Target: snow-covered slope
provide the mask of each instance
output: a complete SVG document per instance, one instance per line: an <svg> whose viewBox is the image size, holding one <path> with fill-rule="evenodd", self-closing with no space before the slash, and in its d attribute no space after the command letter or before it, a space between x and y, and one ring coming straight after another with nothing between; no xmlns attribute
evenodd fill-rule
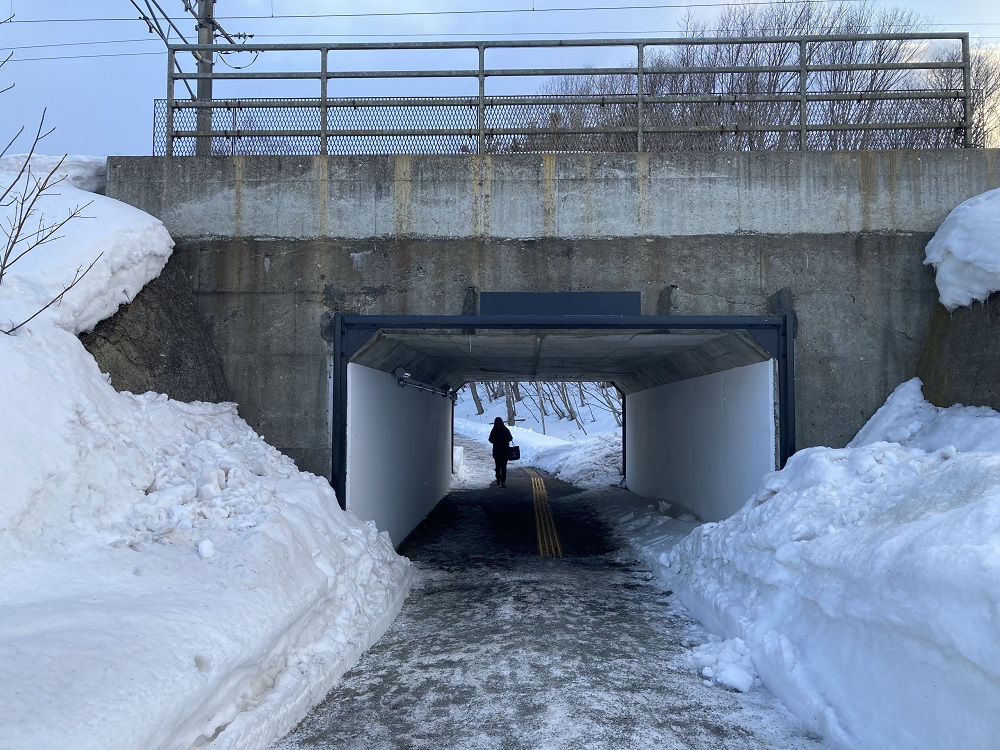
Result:
<svg viewBox="0 0 1000 750"><path fill-rule="evenodd" d="M156 394L116 393L76 337L132 298L164 265L173 245L159 221L126 205L73 188L68 180L40 200L33 225L61 220L78 206L91 203L52 240L11 265L0 287L0 321L22 322L58 294L80 269L98 263L64 298L12 335L0 335L0 475L5 481L0 506L0 748L188 748L210 742L213 747L262 748L292 727L390 623L409 589L409 564L394 553L388 537L341 510L326 480L303 473L250 429L231 404L178 403ZM72 160L69 171L81 179L88 160ZM0 175L17 168L10 160L0 160ZM8 228L13 205L0 218Z"/></svg>

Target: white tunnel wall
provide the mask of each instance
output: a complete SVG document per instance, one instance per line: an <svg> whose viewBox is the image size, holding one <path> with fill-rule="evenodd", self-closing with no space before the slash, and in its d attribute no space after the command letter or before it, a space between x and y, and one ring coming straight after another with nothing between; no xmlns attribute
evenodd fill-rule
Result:
<svg viewBox="0 0 1000 750"><path fill-rule="evenodd" d="M356 364L348 364L346 508L361 519L374 521L378 529L388 533L394 545L399 545L450 489L452 446L452 402L447 398L411 387L400 387L394 375Z"/></svg>
<svg viewBox="0 0 1000 750"><path fill-rule="evenodd" d="M732 515L754 494L764 474L776 469L776 402L774 362L768 361L670 384L629 395L626 400L626 484L630 490L642 496L661 498L686 506L705 521L717 521Z"/></svg>

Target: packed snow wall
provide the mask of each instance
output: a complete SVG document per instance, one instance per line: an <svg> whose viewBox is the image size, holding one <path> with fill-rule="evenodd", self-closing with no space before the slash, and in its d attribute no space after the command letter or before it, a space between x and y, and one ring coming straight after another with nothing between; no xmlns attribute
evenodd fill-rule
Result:
<svg viewBox="0 0 1000 750"><path fill-rule="evenodd" d="M399 386L397 378L391 374L351 363L348 368L347 473L346 508L362 520L374 521L379 531L386 531L396 547L449 490L451 477L452 443L452 403L450 399L413 388Z"/></svg>
<svg viewBox="0 0 1000 750"><path fill-rule="evenodd" d="M755 492L763 476L776 468L776 410L774 362L768 361L657 387L628 396L626 400L626 484L631 491L643 496L662 498L688 508L705 521L717 521L730 516L742 507Z"/></svg>

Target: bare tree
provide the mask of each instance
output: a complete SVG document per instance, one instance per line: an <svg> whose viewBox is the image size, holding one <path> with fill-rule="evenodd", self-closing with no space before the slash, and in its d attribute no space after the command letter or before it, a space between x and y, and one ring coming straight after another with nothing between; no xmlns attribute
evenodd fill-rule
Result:
<svg viewBox="0 0 1000 750"><path fill-rule="evenodd" d="M879 124L963 121L961 70L909 69L900 66L960 60L956 42L947 47L905 39L835 39L831 37L916 33L928 20L906 9L882 7L871 1L821 3L791 0L772 4L728 5L711 27L689 13L682 23L682 38L707 40L705 44L647 47L643 83L645 136L643 146L648 151L783 150L805 147L825 150L952 147L965 145L963 134L950 128L878 128ZM604 126L636 127L636 102L607 104L602 99L636 95L637 77L631 74L574 76L553 79L540 93L551 96L590 96L595 103L549 105L531 118L537 125L569 128ZM973 84L978 100L969 145L993 143L997 137L996 51L982 48L973 55ZM537 135L525 148L564 151L617 151L638 149L634 133L596 134ZM806 91L819 98L807 104L806 117L810 126L829 125L809 133L809 143L801 145L799 127L800 47L798 41L739 42L737 38L823 35L831 38L805 44L806 64L819 67L853 66L849 69L811 70L806 77ZM701 128L696 132L653 132L656 127ZM926 98L932 89L946 94L943 98ZM846 124L863 126L853 130L838 129ZM618 138L615 144L600 141Z"/></svg>
<svg viewBox="0 0 1000 750"><path fill-rule="evenodd" d="M485 413L481 399L478 393L476 382L470 382L469 385L470 391L477 410L477 414L481 415Z"/></svg>
<svg viewBox="0 0 1000 750"><path fill-rule="evenodd" d="M491 402L503 399L506 407L508 424L515 424L519 407L538 421L544 434L546 430L546 417L551 415L561 419L572 419L583 433L588 434L580 413L581 407L586 406L594 419L594 407L612 413L617 425L621 427L621 396L613 385L606 383L576 383L575 389L565 382L532 382L529 388L527 383L488 381L482 383ZM469 388L475 402L477 394L476 384L470 383ZM484 411L480 400L477 404L477 411L481 415ZM521 398L516 398L515 394L520 394Z"/></svg>
<svg viewBox="0 0 1000 750"><path fill-rule="evenodd" d="M973 94L972 130L969 136L969 145L980 148L993 148L1000 147L1000 45L982 45L971 48L971 83ZM927 72L928 81L937 88L960 90L963 86L961 69L941 69ZM961 52L952 50L945 58L950 62L958 62L961 58ZM948 136L938 134L942 139ZM936 113L932 112L927 115L932 116Z"/></svg>
<svg viewBox="0 0 1000 750"><path fill-rule="evenodd" d="M540 382L536 381L534 384L538 398L538 405L541 425L543 434L546 434L545 423L545 415L544 401L542 395L542 387Z"/></svg>

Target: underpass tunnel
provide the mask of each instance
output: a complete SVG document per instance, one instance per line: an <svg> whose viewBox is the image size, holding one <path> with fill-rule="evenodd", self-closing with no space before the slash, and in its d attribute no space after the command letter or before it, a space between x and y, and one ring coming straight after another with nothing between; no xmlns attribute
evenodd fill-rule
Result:
<svg viewBox="0 0 1000 750"><path fill-rule="evenodd" d="M749 499L764 474L782 465L794 449L793 392L790 322L782 316L677 318L641 316L505 316L403 317L338 315L333 323L332 402L334 448L331 475L341 503L361 519L372 521L398 545L450 490L453 440L453 395L464 383L486 381L612 382L624 396L624 483L633 493L684 505L705 520L719 520L732 514Z"/></svg>

